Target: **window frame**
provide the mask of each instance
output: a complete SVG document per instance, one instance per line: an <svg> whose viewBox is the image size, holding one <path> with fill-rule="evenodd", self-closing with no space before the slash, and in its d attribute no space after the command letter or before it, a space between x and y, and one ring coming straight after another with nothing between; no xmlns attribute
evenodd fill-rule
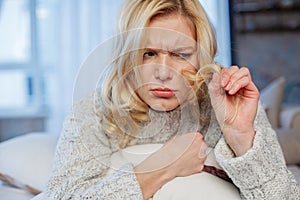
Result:
<svg viewBox="0 0 300 200"><path fill-rule="evenodd" d="M3 118L17 116L15 117L22 116L46 116L47 114L48 106L42 101L43 99L44 88L42 86L44 82L43 77L44 71L41 65L39 58L39 50L38 39L39 41L38 32L38 20L36 11L37 9L37 0L27 0L28 6L29 17L30 35L30 56L28 61L24 62L0 62L0 71L14 71L18 70L24 72L27 79L27 96L29 100L28 104L21 107L0 108L0 118ZM3 0L0 0L0 10L4 2Z"/></svg>

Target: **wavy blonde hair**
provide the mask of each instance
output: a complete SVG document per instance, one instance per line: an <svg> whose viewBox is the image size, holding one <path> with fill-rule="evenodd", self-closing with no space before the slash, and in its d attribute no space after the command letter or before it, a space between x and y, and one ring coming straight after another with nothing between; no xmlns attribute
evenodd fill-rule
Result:
<svg viewBox="0 0 300 200"><path fill-rule="evenodd" d="M114 58L110 67L108 68L102 81L102 87L100 99L101 107L101 122L104 130L109 133L121 135L120 146L124 147L131 138L135 136L141 125L149 120L148 111L148 105L139 98L135 91L134 82L137 78L135 73L129 73L135 70L134 67L142 65L143 59L141 48L141 39L143 35L143 29L146 28L154 17L174 14L188 17L193 24L196 34L196 41L198 45L198 73L182 72L185 77L193 82L193 88L197 95L198 101L209 105L209 98L207 94L207 87L202 83L206 80L201 74L200 66L204 66L213 63L217 48L214 31L205 11L198 0L125 0L120 16L114 50ZM206 123L209 113L201 117L202 123ZM214 65L207 68L218 69Z"/></svg>

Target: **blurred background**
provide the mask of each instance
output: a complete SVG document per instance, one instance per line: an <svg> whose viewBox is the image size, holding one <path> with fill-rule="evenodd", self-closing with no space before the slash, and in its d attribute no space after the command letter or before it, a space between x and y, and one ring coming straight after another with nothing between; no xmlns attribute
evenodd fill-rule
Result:
<svg viewBox="0 0 300 200"><path fill-rule="evenodd" d="M232 16L231 26L232 32L232 47L233 63L248 66L252 72L254 81L260 89L264 88L272 81L276 78L282 76L286 78L286 90L284 98L284 102L290 104L300 104L300 16L300 1L298 0L232 0L231 2Z"/></svg>
<svg viewBox="0 0 300 200"><path fill-rule="evenodd" d="M32 0L0 0L0 141L34 131L45 132L59 135L63 120L71 106L75 81L81 66L84 61L97 46L113 36L116 20L122 0ZM283 76L287 78L285 98L283 103L295 105L300 104L300 19L300 13L299 0L229 0L199 0L207 11L216 31L219 49L216 60L225 66L236 64L249 67L253 75L254 81L261 90L278 77Z"/></svg>

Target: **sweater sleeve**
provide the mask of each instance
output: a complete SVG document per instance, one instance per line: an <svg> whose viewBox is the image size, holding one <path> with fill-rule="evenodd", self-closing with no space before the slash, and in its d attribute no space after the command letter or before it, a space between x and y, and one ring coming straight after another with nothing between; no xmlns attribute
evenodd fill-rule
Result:
<svg viewBox="0 0 300 200"><path fill-rule="evenodd" d="M95 103L91 97L90 99L85 99L75 105L71 114L65 120L63 130L59 139L54 159L52 172L45 193L51 199L136 199L142 199L142 193L131 164L126 164L109 175L106 174L110 166L110 161L112 153L111 143L106 135L102 132L98 118L95 113Z"/></svg>
<svg viewBox="0 0 300 200"><path fill-rule="evenodd" d="M256 135L254 139L253 147L244 155L240 157L235 157L223 138L218 143L215 148L216 159L222 167L232 179L234 183L240 190L242 199L251 200L249 199L258 200L281 200L300 199L300 188L292 174L287 168L282 151L278 142L276 134L269 123L263 108L259 106L257 115L255 122Z"/></svg>

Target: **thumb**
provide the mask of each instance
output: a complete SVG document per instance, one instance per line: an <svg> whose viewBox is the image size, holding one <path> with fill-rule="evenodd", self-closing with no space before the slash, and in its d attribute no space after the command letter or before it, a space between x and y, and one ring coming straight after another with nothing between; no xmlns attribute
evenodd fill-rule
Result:
<svg viewBox="0 0 300 200"><path fill-rule="evenodd" d="M214 73L211 80L208 84L208 89L211 100L211 102L214 108L216 108L224 104L226 95L224 90L221 85L221 75L217 73Z"/></svg>
<svg viewBox="0 0 300 200"><path fill-rule="evenodd" d="M214 73L211 80L208 84L208 90L210 97L212 106L216 114L217 118L217 119L219 122L220 123L225 121L226 101L226 94L224 90L221 85L221 75L218 73Z"/></svg>

